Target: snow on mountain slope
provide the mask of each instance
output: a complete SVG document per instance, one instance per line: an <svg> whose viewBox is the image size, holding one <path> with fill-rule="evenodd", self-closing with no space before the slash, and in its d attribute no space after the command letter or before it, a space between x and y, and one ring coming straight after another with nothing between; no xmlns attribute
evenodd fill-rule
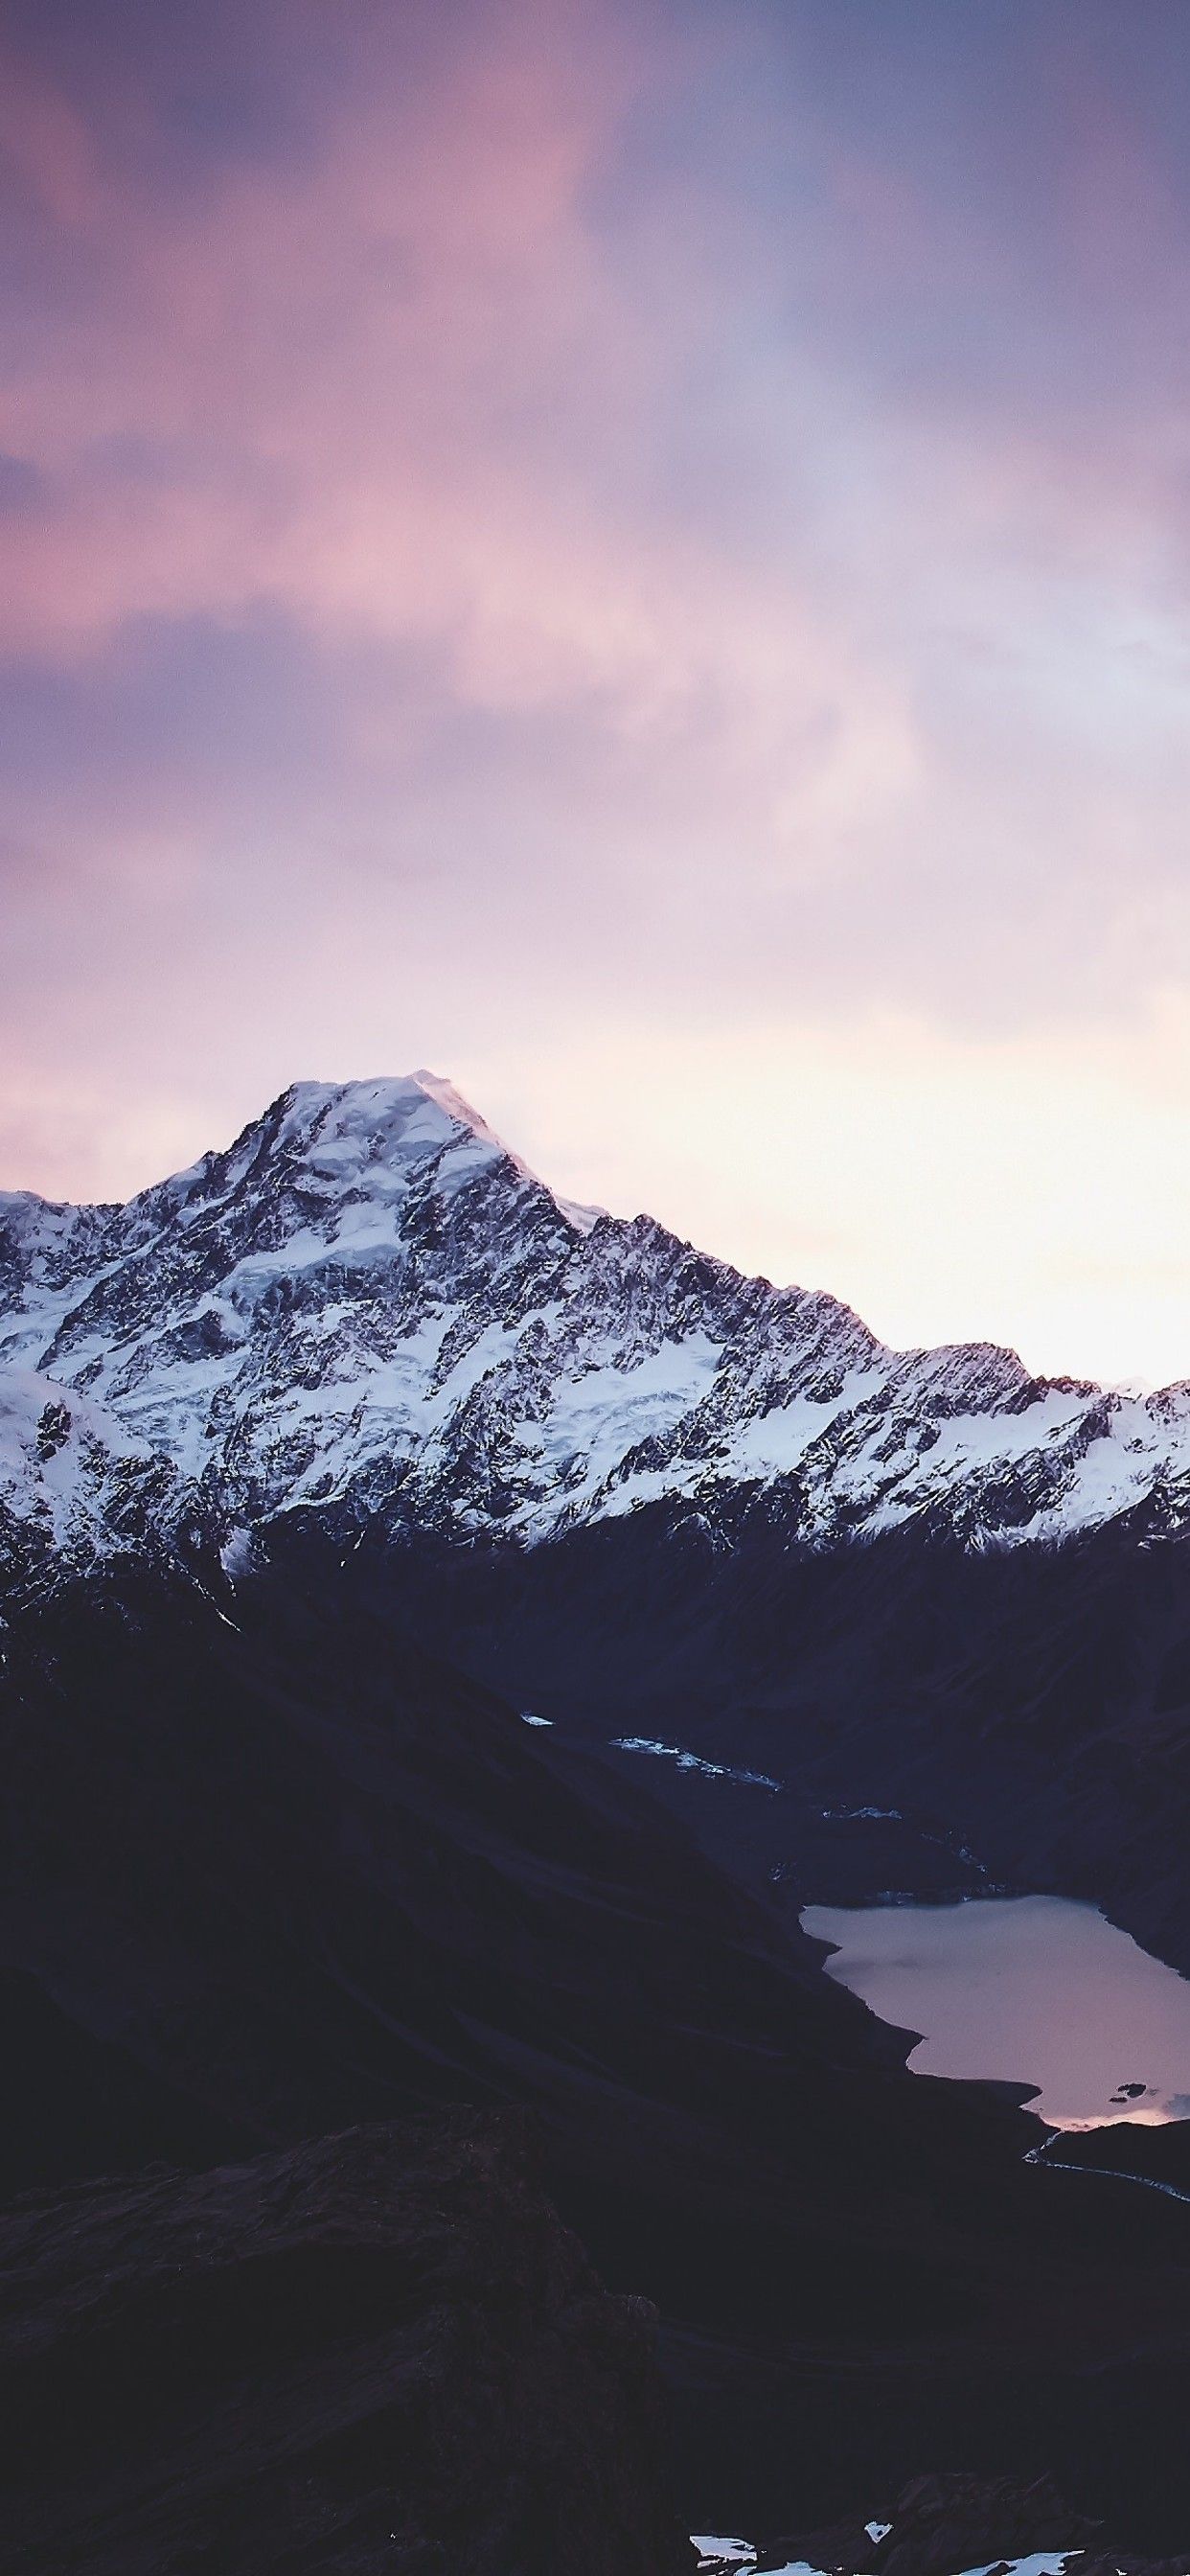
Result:
<svg viewBox="0 0 1190 2576"><path fill-rule="evenodd" d="M1034 1380L1013 1353L984 1344L896 1354L835 1298L745 1278L641 1217L626 1222L557 1199L444 1081L423 1072L402 1080L295 1085L233 1144L121 1207L60 1208L23 1193L0 1198L0 1366L37 1370L98 1402L139 1448L169 1459L227 1517L247 1524L304 1507L350 1529L377 1512L442 1533L497 1530L522 1543L664 1498L725 1530L742 1507L776 1514L792 1539L817 1547L916 1520L974 1544L1056 1538L1129 1512L1156 1534L1190 1521L1190 1387L1126 1396L1073 1380Z"/></svg>
<svg viewBox="0 0 1190 2576"><path fill-rule="evenodd" d="M0 1371L0 1572L7 1584L36 1577L44 1565L84 1565L148 1547L173 1553L178 1542L197 1538L195 1501L169 1462L131 1438L120 1422L84 1397L28 1369Z"/></svg>

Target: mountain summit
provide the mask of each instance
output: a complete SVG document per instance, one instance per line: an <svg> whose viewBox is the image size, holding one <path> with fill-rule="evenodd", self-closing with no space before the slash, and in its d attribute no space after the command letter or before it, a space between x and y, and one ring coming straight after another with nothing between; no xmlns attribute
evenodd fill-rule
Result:
<svg viewBox="0 0 1190 2576"><path fill-rule="evenodd" d="M119 1207L57 1207L27 1193L0 1196L0 1366L34 1373L91 1404L90 1439L114 1415L109 1446L167 1460L226 1524L263 1524L282 1512L311 1511L347 1535L374 1517L451 1536L498 1533L525 1547L578 1525L659 1504L727 1543L743 1515L760 1510L795 1542L817 1550L912 1521L971 1545L1050 1540L1126 1515L1156 1535L1190 1521L1190 1391L1181 1386L1144 1397L1031 1376L1014 1353L983 1344L894 1353L836 1298L745 1277L642 1216L626 1221L557 1198L444 1079L422 1070L405 1078L291 1086L231 1145Z"/></svg>

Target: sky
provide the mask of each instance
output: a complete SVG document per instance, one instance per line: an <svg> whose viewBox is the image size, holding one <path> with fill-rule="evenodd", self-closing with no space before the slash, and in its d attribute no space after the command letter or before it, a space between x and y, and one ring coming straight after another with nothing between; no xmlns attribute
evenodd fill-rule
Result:
<svg viewBox="0 0 1190 2576"><path fill-rule="evenodd" d="M1 0L0 33L0 1186L119 1198L230 1137L288 1082L437 1068L564 1193L659 1218L747 1269L836 1291L891 1341L1007 1340L1036 1368L1149 1384L1190 1376L1190 26L1183 0L494 0Z"/></svg>

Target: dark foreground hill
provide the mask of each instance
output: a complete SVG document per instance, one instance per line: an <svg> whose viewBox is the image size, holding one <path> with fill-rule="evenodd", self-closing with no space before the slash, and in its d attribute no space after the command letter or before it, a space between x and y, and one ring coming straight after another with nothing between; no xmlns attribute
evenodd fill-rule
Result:
<svg viewBox="0 0 1190 2576"><path fill-rule="evenodd" d="M28 2200L0 2221L0 2405L7 2576L184 2576L258 2576L319 2570L379 2576L688 2576L695 2563L669 2491L654 2313L644 2301L609 2297L544 2197L527 2156L524 2121L504 2112L357 2129L316 2144L191 2178L166 2171Z"/></svg>

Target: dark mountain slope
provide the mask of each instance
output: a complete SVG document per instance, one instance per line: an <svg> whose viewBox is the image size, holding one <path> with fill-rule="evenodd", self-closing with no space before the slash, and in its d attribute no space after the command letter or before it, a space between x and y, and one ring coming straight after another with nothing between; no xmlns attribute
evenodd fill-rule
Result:
<svg viewBox="0 0 1190 2576"><path fill-rule="evenodd" d="M570 2170L673 2196L683 2172L668 2161L684 2141L690 2195L752 2117L755 2170L780 2195L800 2169L813 2178L817 2208L851 2215L858 2197L888 2209L918 2180L922 2112L937 2125L939 2170L959 2142L1011 2168L1032 2124L981 2094L906 2079L895 2040L820 1973L816 1945L778 1929L713 1871L642 1789L615 1780L594 1757L526 1727L500 1703L355 1612L332 1618L283 1583L235 1604L242 1631L196 1589L148 1577L78 1585L26 1609L8 1633L3 1686L7 1961L51 2001L55 2018L121 2055L196 2113L244 2143L264 2143L422 2101L516 2094L538 2100ZM79 2095L75 2170L95 2164L86 2093ZM863 2112L884 2104L878 2153ZM20 2167L10 2145L10 2185L34 2177Z"/></svg>
<svg viewBox="0 0 1190 2576"><path fill-rule="evenodd" d="M1154 2400L1190 2398L1190 2212L1139 2191L1102 2206L1103 2186L1022 2165L1034 2124L990 2092L908 2077L888 2033L820 1972L816 1947L729 1884L639 1784L521 1719L375 1620L336 1569L265 1576L218 1601L160 1571L67 1585L12 1616L3 1669L5 2023L10 2188L44 2174L48 2142L59 2174L164 2153L196 2163L435 2103L521 2101L538 2115L550 2188L614 2288L642 2291L662 2304L684 2490L704 2528L731 2514L827 2513L933 2459L1062 2468L1076 2500L1126 2509L1142 2540L1190 2509L1176 2444L1156 2478L1147 2444Z"/></svg>
<svg viewBox="0 0 1190 2576"><path fill-rule="evenodd" d="M1190 1548L1180 1540L1150 1546L1125 1526L1099 1530L1060 1548L968 1551L914 1529L825 1554L795 1548L761 1510L743 1514L726 1547L660 1505L534 1550L361 1547L346 1575L404 1632L449 1619L459 1661L581 1735L653 1737L783 1781L786 1797L716 1797L675 1774L657 1778L658 1792L677 1798L723 1859L760 1886L768 1870L788 1861L790 1899L859 1897L889 1886L934 1893L992 1882L1093 1898L1175 1966L1190 1967ZM840 1812L895 1809L906 1830L841 1829Z"/></svg>

